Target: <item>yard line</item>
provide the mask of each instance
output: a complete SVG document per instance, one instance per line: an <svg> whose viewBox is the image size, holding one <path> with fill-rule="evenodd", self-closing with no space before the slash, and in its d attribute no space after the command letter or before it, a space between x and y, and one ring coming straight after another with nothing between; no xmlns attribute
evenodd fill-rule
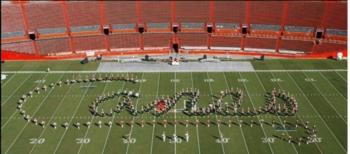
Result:
<svg viewBox="0 0 350 154"><path fill-rule="evenodd" d="M343 97L346 103L347 101L344 95L340 93L340 91L330 82L328 78L326 78L320 71L319 74L321 74L321 75L332 87L336 90L338 94L340 94L341 97L342 95L342 99Z"/></svg>
<svg viewBox="0 0 350 154"><path fill-rule="evenodd" d="M18 139L20 135L22 135L23 132L26 127L30 122L27 122L25 125L15 138L6 151L5 154L8 153L8 152L12 147L14 144ZM42 105L46 100L51 93L52 93L53 89L50 89L49 93L48 93L44 99L42 100L40 104L36 109L33 114L33 118L34 116L39 110ZM64 74L62 74L59 80L58 81L62 79L63 75Z"/></svg>
<svg viewBox="0 0 350 154"><path fill-rule="evenodd" d="M126 154L128 153L130 143L128 141L126 152ZM135 104L135 108L137 111L137 107L139 100L138 98ZM130 134L129 136L130 138L133 130L133 126L132 125L129 135ZM141 81L138 92L139 94L142 86L142 83ZM135 117L134 115L132 120L134 123ZM140 78L143 78L144 73L142 73L142 77Z"/></svg>
<svg viewBox="0 0 350 154"><path fill-rule="evenodd" d="M78 106L76 107L73 115L69 122L69 124L72 122L73 118L76 114L81 104L85 97L85 96L87 93L89 89L90 88L86 88L85 92L84 93L79 102ZM54 153L55 154L60 146L63 139L68 129L65 129L65 130L59 141L59 142L56 147ZM90 81L89 86L92 84Z"/></svg>
<svg viewBox="0 0 350 154"><path fill-rule="evenodd" d="M212 88L210 82L208 82L210 93L210 95L213 95L212 90ZM225 154L225 152L224 147L222 142L221 145L223 154ZM221 134L222 134L220 129L220 125L218 125L219 136ZM208 79L209 77L208 72L206 72ZM218 121L217 115L215 115L216 120ZM214 101L214 99L212 96L212 101Z"/></svg>
<svg viewBox="0 0 350 154"><path fill-rule="evenodd" d="M255 108L255 107L249 94L248 88L247 87L245 83L243 81L243 84L247 93L247 95L249 99L251 104L252 104L253 108ZM266 138L267 136L267 135L263 126L261 125L260 125L265 136ZM274 153L273 149L272 148L270 143L268 142L269 147L272 153ZM260 119L259 116L256 116L259 121L260 123ZM241 73L238 73L241 78L242 78L242 77Z"/></svg>
<svg viewBox="0 0 350 154"><path fill-rule="evenodd" d="M108 141L111 130L112 127L110 127L108 131L106 139L103 147L102 154L104 154L105 149ZM114 124L114 120L116 113L114 113L112 119L112 120ZM125 83L124 81L122 88L120 89L123 90L125 86L126 81ZM119 97L118 100L119 101L121 97Z"/></svg>
<svg viewBox="0 0 350 154"><path fill-rule="evenodd" d="M199 136L199 131L197 126L196 128L197 142L198 146L198 150L199 154L201 153L200 149ZM191 71L191 80L192 88L194 88L193 85L194 87L193 80L193 76ZM198 120L197 116L195 116L196 122Z"/></svg>
<svg viewBox="0 0 350 154"><path fill-rule="evenodd" d="M334 71L339 77L340 75L341 80L342 78L347 84L347 79L346 79L341 75L338 73L340 72Z"/></svg>
<svg viewBox="0 0 350 154"><path fill-rule="evenodd" d="M84 138L86 138L90 129L90 127L88 127L85 133ZM101 94L103 94L104 93L107 86L107 82L105 82L103 90ZM77 153L79 154L84 144L81 144L79 147L79 149ZM96 116L92 116L92 117L90 121L91 124ZM98 108L99 107L96 107L96 112Z"/></svg>
<svg viewBox="0 0 350 154"><path fill-rule="evenodd" d="M1 85L2 83L1 88L5 87L5 85L11 81L14 77L16 74L12 75L9 79L5 80L6 82L3 84L2 82Z"/></svg>
<svg viewBox="0 0 350 154"><path fill-rule="evenodd" d="M54 112L49 120L47 124L48 124L48 126L44 128L44 129L41 133L38 138L42 138L41 137L44 133L47 127L50 127L50 123L52 120L54 116L60 107L62 105L63 101L64 100L66 95L64 95L59 104L58 107L57 106ZM30 154L32 153L35 148L37 144L34 144L32 148L29 153ZM70 85L68 90L66 90L65 94L67 94L70 90L72 86L71 87Z"/></svg>
<svg viewBox="0 0 350 154"><path fill-rule="evenodd" d="M174 106L175 110L174 115L174 119L176 122L176 102ZM176 154L176 140L174 143L174 153ZM175 88L174 93L175 95L176 93L176 82L174 82L174 90ZM176 136L176 124L175 122L174 127L175 129L174 130ZM174 77L175 81L176 79L176 71L174 74L175 79Z"/></svg>
<svg viewBox="0 0 350 154"><path fill-rule="evenodd" d="M301 69L299 70L254 70L238 71L235 72L329 72L338 71L343 72L348 70L346 69L317 69L313 70L305 69ZM110 71L50 71L49 73L110 73ZM2 73L47 73L46 71L5 71ZM160 71L148 71L146 70L142 72L154 73L158 73ZM225 71L217 71L220 72L232 72L232 70L227 70ZM183 70L185 71L180 71L183 72L190 72L192 71ZM126 72L128 71L121 71L117 73L121 73ZM173 71L163 71L166 72L175 72Z"/></svg>
<svg viewBox="0 0 350 154"><path fill-rule="evenodd" d="M1 103L1 107L3 107L3 104L4 106L11 97L13 95L18 91L20 87L22 87L25 82L32 76L32 74L29 76L24 80L22 82L18 87L14 90L13 91L9 97L3 102Z"/></svg>
<svg viewBox="0 0 350 154"><path fill-rule="evenodd" d="M322 93L318 87L312 82L310 83L314 86L312 87L315 87L317 90L326 101L335 111L345 123L346 125L347 123L347 122L343 117L329 101ZM305 76L309 78L307 74L305 73L303 73Z"/></svg>
<svg viewBox="0 0 350 154"><path fill-rule="evenodd" d="M316 147L317 147L320 153L323 153L318 144L319 143L316 143ZM296 114L296 117L301 120L302 123L304 123L304 120L301 118L299 118L301 117ZM260 77L257 75L255 76L257 76L261 84L262 85L263 85L261 81L260 81ZM275 79L275 75L273 73L269 73L274 77ZM278 86L281 88L281 86L277 81ZM266 90L264 87L265 91L266 91ZM288 134L287 131L286 133ZM293 145L295 148L294 144Z"/></svg>
<svg viewBox="0 0 350 154"><path fill-rule="evenodd" d="M327 128L336 140L337 142L343 150L345 153L346 151L346 150L342 145L331 129L329 128L327 123L325 122L323 118L319 118L323 121L323 122ZM321 117L321 115L319 113L314 107L308 97L307 98L304 93L304 96L306 99L307 99L309 104L310 104L314 111L316 113ZM296 86L301 93L302 91L300 87L296 82L294 78L288 73L287 73L290 78L291 78L293 82Z"/></svg>
<svg viewBox="0 0 350 154"><path fill-rule="evenodd" d="M151 139L151 145L150 154L154 153L153 152L153 143L154 137L155 125L157 124L154 124L153 127ZM158 95L159 93L159 88L160 82L159 84L160 76L160 72L158 72L159 74L158 78L157 93L156 94L157 96L155 96L156 99ZM153 116L153 120L157 119L155 117L155 116Z"/></svg>
<svg viewBox="0 0 350 154"><path fill-rule="evenodd" d="M245 148L246 148L248 154L250 153L248 148L244 134L242 129L240 126L240 131L243 138L245 144ZM224 77L225 81L227 87L229 87L225 73L223 72ZM239 120L237 115L235 116L237 121L238 120Z"/></svg>
<svg viewBox="0 0 350 154"><path fill-rule="evenodd" d="M260 84L264 91L267 91L261 81L259 75L258 77L257 73L254 73L258 80ZM292 144L293 148L294 149L297 154L298 152L294 144ZM281 123L282 123L282 121L279 115L277 115L278 118ZM285 129L284 131L285 133L289 135L289 134Z"/></svg>
<svg viewBox="0 0 350 154"><path fill-rule="evenodd" d="M5 127L10 120L18 111L19 110L15 110L8 120L7 120L1 128L1 131L4 127L5 129ZM8 97L10 98L14 95L12 94L12 95ZM46 75L42 78L46 78L47 74ZM40 83L36 84L39 85L40 85ZM20 85L19 87L21 87ZM23 85L23 84L22 83L22 85Z"/></svg>

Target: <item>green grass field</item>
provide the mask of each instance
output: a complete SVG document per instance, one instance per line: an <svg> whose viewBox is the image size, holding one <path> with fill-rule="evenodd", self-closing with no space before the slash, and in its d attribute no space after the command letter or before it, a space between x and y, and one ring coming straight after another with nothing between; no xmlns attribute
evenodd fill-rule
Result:
<svg viewBox="0 0 350 154"><path fill-rule="evenodd" d="M267 70L263 72L173 73L133 73L132 75L145 80L140 83L133 83L120 81L106 82L92 82L69 85L64 84L35 95L26 102L23 107L27 114L36 117L39 121L43 120L47 123L44 128L24 120L17 108L17 102L22 95L35 88L62 80L91 77L94 73L79 73L78 70L95 70L99 63L91 63L87 65L80 65L78 61L38 62L7 62L1 65L2 71L44 71L48 66L53 70L73 70L78 72L72 73L7 73L7 79L1 82L1 153L16 154L28 153L37 154L47 154L52 153L65 154L78 153L82 154L117 153L135 154L144 153L186 153L211 154L222 153L226 154L237 153L303 153L307 154L316 153L347 153L347 70L346 61L340 62L328 60L267 60L263 61L251 61L256 70ZM295 116L279 116L268 113L255 116L225 116L212 114L208 116L188 116L182 113L184 99L180 100L170 112L158 117L145 113L134 117L127 112L116 113L111 117L95 117L89 111L88 105L98 96L114 91L126 89L140 92L140 98L133 100L138 109L159 97L168 95L172 96L178 91L191 87L199 89L200 93L199 106L207 106L220 91L229 88L241 88L244 93L244 100L242 104L244 108L256 108L265 104L265 95L274 88L285 90L295 97L299 106L299 110ZM317 126L317 142L307 144L303 142L298 146L298 138L307 136L306 129L301 125L295 129L295 125L297 120L301 123L309 122L309 127ZM147 122L154 120L161 123L165 118L169 123L166 128L161 124L154 125L147 123L142 127L138 124L143 120ZM103 111L107 111L121 101L117 98L102 105ZM175 119L179 122L189 121L194 123L197 119L201 122L197 128L193 123L187 127L181 123L173 124ZM113 121L112 128L104 125L100 128L94 124L99 121L105 122ZM82 124L89 121L92 123L91 127L82 126L78 129L72 125L78 122ZM171 143L174 132L181 138L183 142ZM285 119L291 130L279 129ZM291 144L282 134L293 136ZM69 128L65 129L60 125L65 122L69 122ZM57 130L48 125L53 122L57 122ZM168 139L163 143L162 136L163 132L167 135ZM186 131L190 136L188 143L184 138ZM320 69L329 71L303 71L302 70ZM238 119L243 120L242 128L238 126ZM112 75L112 73L101 73L102 77ZM123 137L128 134L132 135L128 141ZM124 128L117 124L121 121L125 122ZM230 119L234 123L231 127L227 126ZM213 122L208 128L206 122L209 120ZM272 127L272 120L276 120L276 126ZM249 126L252 119L255 123L253 127ZM262 119L266 122L261 125L258 121ZM113 73L114 77L123 74ZM291 69L301 71L282 71ZM267 71L276 69L281 71ZM225 138L223 141L220 134ZM219 119L221 124L217 125Z"/></svg>

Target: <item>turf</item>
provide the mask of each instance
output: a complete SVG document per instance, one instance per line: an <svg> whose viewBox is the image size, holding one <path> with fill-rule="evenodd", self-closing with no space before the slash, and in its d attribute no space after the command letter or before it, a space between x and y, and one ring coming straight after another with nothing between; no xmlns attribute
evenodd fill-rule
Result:
<svg viewBox="0 0 350 154"><path fill-rule="evenodd" d="M299 69L347 69L347 62L345 61L326 60L320 59L309 60L299 59L267 59L263 61L255 60L244 60L246 61L250 61L256 70L269 70L267 69L275 70L279 70L284 69L288 70ZM99 61L87 63L81 66L80 61L74 60L61 60L57 61L7 61L0 66L3 71L46 71L48 67L53 71L79 71L84 70L89 71L93 71L97 69L99 64Z"/></svg>
<svg viewBox="0 0 350 154"><path fill-rule="evenodd" d="M114 123L111 128L104 125L100 128L94 125L89 128L83 126L79 129L70 126L67 130L58 125L57 129L47 126L43 128L26 122L16 109L16 102L24 94L35 87L61 80L90 76L94 74L67 73L61 74L40 73L36 74L8 73L7 79L1 83L1 153L26 153L40 154L53 153L156 153L263 153L347 153L347 71L315 72L267 72L183 73L133 73L133 75L146 80L144 82L136 84L121 81L111 82L99 82L57 86L30 99L24 106L25 111L48 123L54 121L60 124L66 122L72 123L90 121L94 123L100 120L104 122L112 121L117 122L123 121L127 123L134 121L132 126L126 125L122 128ZM274 88L281 88L293 94L299 103L298 113L294 116L287 117L268 114L256 116L246 116L238 117L213 115L207 116L189 117L180 112L170 112L158 118L147 113L134 117L125 111L110 117L101 118L92 116L87 107L97 96L113 91L124 89L139 91L142 96L134 101L138 108L145 104L149 103L159 96L173 95L177 91L191 87L198 88L200 92L199 106L204 106L213 100L213 95L226 88L237 87L244 91L244 98L243 107L254 107L263 106L266 92L270 92ZM261 138L270 137L281 137L282 132L294 136L305 136L304 128L297 128L297 131L278 131L270 125L273 118L278 123L286 120L294 125L296 120L303 122L310 121L310 126L317 125L318 136L322 138L320 143L303 144L299 145L278 138L274 143L263 143ZM252 61L255 69L269 70L274 69L347 69L346 63L327 60L297 60L293 61L281 60L268 60L264 62ZM5 71L24 70L39 70L44 69L48 66L58 70L94 70L96 64L82 66L75 61L67 62L35 62L30 66L25 62L7 62L1 66ZM143 119L149 122L155 119L160 122L166 119L170 122L176 120L183 121L187 119L193 123L196 119L204 123L197 127L191 123L188 128L181 124L170 124L165 128L159 124L154 126L147 124L142 128L138 123ZM220 120L226 123L230 120L237 123L237 119L241 119L246 123L240 128L236 123L230 127L226 124L219 125L212 124L208 128L205 123L209 119L214 122ZM182 137L187 131L190 135L190 142L169 143L170 137L175 133ZM128 144L122 143L125 134L131 134L131 137L136 139L136 143ZM101 106L107 111L120 100L115 99ZM260 125L249 126L250 120L257 121L264 119L267 123ZM221 133L229 139L228 143L216 143ZM30 144L31 138L46 139L42 144ZM88 144L78 144L76 140L80 138L90 139ZM184 98L176 104L175 109L182 109ZM162 141L161 136L163 132L169 137L166 142ZM103 72L102 76L111 75ZM213 79L209 83L206 79Z"/></svg>

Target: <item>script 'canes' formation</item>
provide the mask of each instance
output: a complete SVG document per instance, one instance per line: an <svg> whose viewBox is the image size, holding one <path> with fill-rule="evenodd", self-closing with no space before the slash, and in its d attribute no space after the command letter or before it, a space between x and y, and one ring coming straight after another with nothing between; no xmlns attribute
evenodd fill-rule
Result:
<svg viewBox="0 0 350 154"><path fill-rule="evenodd" d="M101 75L97 78L95 76L89 77L91 78L87 77L85 79L81 79L80 77L77 79L68 79L64 81L58 81L54 83L49 84L49 86L45 85L44 85L40 87L36 87L32 90L25 94L23 94L17 102L17 108L19 112L27 122L31 122L44 128L46 126L46 122L42 120L42 121L39 122L38 118L34 117L33 117L23 109L23 105L27 103L29 98L32 98L34 94L39 94L42 92L47 92L48 88L54 89L56 85L57 86L62 87L63 82L67 85L69 85L77 83L103 81L124 81L126 82L137 83L141 81L137 79L137 77L134 78L133 76L123 75L115 77L113 75L102 78ZM90 111L95 114L98 115L103 115L105 114L96 114L99 113L95 110L97 106L98 102L102 101L109 97L114 97L108 94L107 96L100 96L94 104L90 106L91 110ZM139 93L130 92L130 90L127 94L126 101L131 99L129 97L139 97ZM57 128L57 123L52 121L49 125L55 129ZM69 125L68 121L61 124L66 129L68 129ZM76 128L80 128L80 122L73 124ZM130 106L129 111L135 114L133 106ZM112 111L106 114L107 115L112 115ZM90 124L87 123L86 126L90 127ZM122 94L125 96L125 92ZM115 92L114 95L116 95Z"/></svg>
<svg viewBox="0 0 350 154"><path fill-rule="evenodd" d="M289 116L295 115L298 110L298 104L294 96L291 95L284 90L274 88L270 94L266 95L266 102L265 106L256 108L243 108L242 106L244 94L242 89L236 88L231 88L220 91L218 95L216 95L214 101L209 103L207 106L198 106L200 93L199 89L187 88L179 91L173 96L162 96L147 104L142 106L138 110L134 105L133 100L140 97L140 94L131 90L118 91L116 92L112 91L97 97L89 106L89 110L93 116L105 117L122 112L125 108L131 115L136 116L140 114L149 113L155 116L159 116L166 113L171 110L174 105L183 97L188 97L184 103L183 113L190 116L204 116L212 114L227 116L252 116L267 113ZM28 99L33 97L33 95L43 92L47 92L48 88L62 87L63 84L68 85L77 83L107 81L122 81L134 83L141 82L135 77L124 75L114 77L113 75L103 77L99 76L100 77L87 77L84 79L79 78L70 80L60 81L39 87L36 87L28 92L28 93L21 96L17 103L17 108L24 119L44 128L46 126L46 122L30 115L23 109L23 105L28 102ZM300 145L302 141L307 144L312 143L317 139L316 131L316 124L310 129L308 120L301 128L305 128L308 135L305 140L303 138L293 137L286 134L282 134L289 143L294 142ZM122 97L121 102L117 103L113 108L105 111L102 107L97 107L103 103L118 97ZM143 119L140 123L140 127L144 127L146 123L156 124L156 121L148 122ZM240 127L246 122L239 118L236 124ZM60 125L67 130L69 127L69 122L65 122ZM53 121L48 124L55 129L57 128L57 123ZM173 134L171 138L176 142L180 139L176 134ZM258 122L252 120L246 124L251 127ZM73 124L75 128L80 129L81 125L79 121ZM184 139L188 142L190 136L187 131L184 136ZM104 124L108 127L112 127L113 121L109 121ZM94 124L100 128L102 127L102 121L101 120ZM116 122L122 129L124 126L124 121ZM87 122L82 125L90 128L92 122ZM300 127L301 123L297 120L295 125L295 129ZM230 127L235 123L229 120L226 126ZM168 121L164 120L162 123L163 127L167 127ZM197 118L194 124L197 128L200 122ZM184 122L185 127L189 127L189 119ZM277 122L272 119L272 127L276 127ZM287 123L285 119L282 124L283 128L286 128ZM206 124L209 128L211 122L208 118ZM262 119L259 121L261 125L266 122ZM225 101L227 96L231 97L230 101ZM161 136L164 141L166 138L165 134ZM217 124L220 125L222 122L218 120Z"/></svg>

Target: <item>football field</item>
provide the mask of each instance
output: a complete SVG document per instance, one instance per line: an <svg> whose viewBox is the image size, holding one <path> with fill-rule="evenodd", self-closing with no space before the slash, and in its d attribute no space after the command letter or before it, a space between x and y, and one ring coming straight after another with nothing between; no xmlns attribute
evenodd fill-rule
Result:
<svg viewBox="0 0 350 154"><path fill-rule="evenodd" d="M175 72L125 73L93 72L98 67L98 63L92 63L82 66L78 61L58 62L7 62L1 65L2 71L8 76L1 83L1 154L20 154L24 153L39 154L69 154L74 153L81 154L120 153L124 154L155 153L189 153L194 154L269 153L303 153L307 154L316 153L347 153L347 61L317 60L266 60L264 61L251 61L256 71L248 72ZM93 115L88 107L100 96L108 96L119 91L132 91L141 94L138 98L130 98L135 110L139 111L157 99L161 100L192 88L199 91L198 108L207 107L211 102L216 102L221 93L227 89L242 90L244 96L238 113L234 113L232 108L228 109L231 114L222 114L217 112L206 115L185 115L184 110L190 97L181 97L168 111L156 117L150 111L134 115L125 108L118 112L114 112L114 108L126 97L116 97L106 100L98 106L98 111L107 113L111 111L111 115L99 116ZM268 99L274 89L294 98L298 103L298 109L295 115L286 115L268 112L256 111L266 106ZM91 79L92 78L104 78L100 81L91 81L68 84L64 81ZM224 106L230 106L236 97L230 95L222 99ZM125 77L137 79L137 83L120 80L110 80L106 78ZM18 110L18 102L24 94L26 98L22 107ZM288 102L278 98L277 103L282 107ZM53 72L45 73L46 67L50 67ZM33 91L32 97L28 96L28 91ZM29 121L25 120L26 115L30 115ZM61 87L57 82L63 81ZM34 90L37 86L39 93ZM38 121L36 125L34 119ZM45 91L44 86L48 87Z"/></svg>

